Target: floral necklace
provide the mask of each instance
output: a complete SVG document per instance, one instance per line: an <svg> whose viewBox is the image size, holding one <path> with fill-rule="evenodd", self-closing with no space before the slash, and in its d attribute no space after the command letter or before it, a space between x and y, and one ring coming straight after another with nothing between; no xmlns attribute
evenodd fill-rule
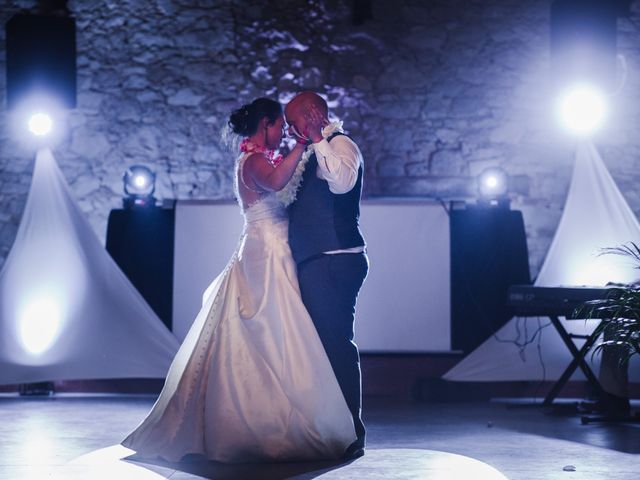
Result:
<svg viewBox="0 0 640 480"><path fill-rule="evenodd" d="M302 182L302 178L306 165L314 151L312 146L309 146L304 152L291 178L284 188L276 193L277 198L284 206L288 206L296 200L298 190ZM326 139L335 133L344 133L342 121L332 121L321 130L322 137Z"/></svg>
<svg viewBox="0 0 640 480"><path fill-rule="evenodd" d="M250 138L244 138L240 145L240 152L252 154L255 153L261 153L266 157L268 161L274 168L278 166L284 159L282 155L275 155L275 150L269 149L263 146L255 144L248 139Z"/></svg>

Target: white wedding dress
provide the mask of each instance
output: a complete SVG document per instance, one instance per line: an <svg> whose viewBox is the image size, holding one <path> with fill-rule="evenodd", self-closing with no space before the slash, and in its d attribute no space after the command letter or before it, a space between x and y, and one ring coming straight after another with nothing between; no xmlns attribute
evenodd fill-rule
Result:
<svg viewBox="0 0 640 480"><path fill-rule="evenodd" d="M170 368L162 391L147 418L121 443L144 457L178 461L186 454L199 454L220 462L293 461L339 458L356 437L351 415L314 326L301 300L295 267L288 244L288 221L286 209L278 202L275 194L267 194L244 211L245 225L238 247L226 268L207 289L203 297L203 305Z"/></svg>

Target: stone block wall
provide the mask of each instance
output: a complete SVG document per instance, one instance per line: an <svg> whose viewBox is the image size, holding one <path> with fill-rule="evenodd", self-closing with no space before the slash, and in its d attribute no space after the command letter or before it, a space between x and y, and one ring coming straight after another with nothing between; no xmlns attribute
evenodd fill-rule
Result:
<svg viewBox="0 0 640 480"><path fill-rule="evenodd" d="M365 196L418 197L473 201L476 195L475 176L487 166L501 166L509 175L512 207L524 211L533 273L538 271L560 217L570 179L575 141L560 130L553 117L549 84L549 0L372 0L372 18L354 26L350 0L280 0L274 3L255 0L74 0L67 2L77 21L78 108L68 114L65 135L53 151L81 206L100 237L104 240L108 213L122 204L122 173L130 164L145 163L157 172L157 196L161 199L232 198L233 154L222 145L220 133L231 110L260 95L287 101L297 91L308 88L325 94L332 109L360 145L366 160ZM619 19L619 50L627 60L626 84L614 96L610 120L594 141L633 211L640 214L640 197L635 186L640 177L640 98L640 8L634 4L630 18ZM33 166L33 145L23 143L12 133L11 116L3 107L0 112L0 266L11 247L25 202ZM33 7L36 1L7 0L0 7L0 20L3 24L18 10ZM4 106L5 86L4 29L0 33L0 96Z"/></svg>

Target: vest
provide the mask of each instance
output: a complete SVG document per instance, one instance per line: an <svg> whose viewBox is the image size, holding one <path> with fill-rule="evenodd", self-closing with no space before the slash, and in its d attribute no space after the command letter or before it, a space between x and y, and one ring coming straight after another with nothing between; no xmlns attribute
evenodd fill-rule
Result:
<svg viewBox="0 0 640 480"><path fill-rule="evenodd" d="M289 206L289 242L294 260L298 263L324 252L363 246L365 242L359 228L359 218L360 214L359 205L362 188L363 166L359 165L356 184L349 192L342 194L335 194L330 191L328 182L316 176L318 164L315 152L310 156L303 173L301 185L297 192L296 200ZM330 142L335 136L344 134L337 133L328 138Z"/></svg>

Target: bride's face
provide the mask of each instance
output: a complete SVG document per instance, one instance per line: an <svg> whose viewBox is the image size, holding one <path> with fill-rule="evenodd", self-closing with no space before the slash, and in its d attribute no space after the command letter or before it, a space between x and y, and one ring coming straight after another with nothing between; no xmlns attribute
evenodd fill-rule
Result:
<svg viewBox="0 0 640 480"><path fill-rule="evenodd" d="M274 150L278 148L281 144L284 133L284 119L282 115L279 115L273 123L267 124L266 135L266 139L267 147Z"/></svg>

